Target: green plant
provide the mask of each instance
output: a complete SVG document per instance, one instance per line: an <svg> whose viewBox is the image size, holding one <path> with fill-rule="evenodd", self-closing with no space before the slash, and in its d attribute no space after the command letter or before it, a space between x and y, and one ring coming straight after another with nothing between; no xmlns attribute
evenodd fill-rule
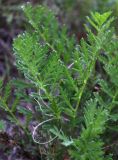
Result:
<svg viewBox="0 0 118 160"><path fill-rule="evenodd" d="M118 44L117 39L114 33L114 29L110 27L110 26L114 19L110 17L112 12L107 12L103 14L96 13L91 13L91 18L87 17L88 21L95 31L93 32L88 25L85 26L87 33L87 40L81 39L80 45L78 45L73 37L69 37L65 26L61 27L58 22L53 13L45 7L39 6L32 7L30 4L22 7L28 20L28 26L27 31L20 35L15 39L13 44L17 67L23 72L28 82L32 84L34 90L31 94L31 99L33 98L37 103L36 112L40 115L35 117L35 119L40 122L34 129L33 135L33 140L43 146L48 145L48 149L45 155L45 159L63 159L65 155L70 155L72 159L77 160L108 160L112 159L111 156L105 155L103 147L105 145L101 137L105 131L106 128L110 128L109 121L111 121L117 116L113 114L111 115L112 111L114 111L117 104L117 96L118 98L117 85L118 80L117 73L117 48ZM5 104L5 108L11 115L14 119L15 113L11 111ZM33 113L29 115L26 110L24 113L28 116L28 123L32 119ZM92 91L96 84L100 86L97 88L101 90L97 92ZM27 132L28 127L20 125L18 121L17 124L21 126ZM97 67L98 71L96 69L97 61L101 67ZM51 147L51 143L55 145L52 151Z"/></svg>

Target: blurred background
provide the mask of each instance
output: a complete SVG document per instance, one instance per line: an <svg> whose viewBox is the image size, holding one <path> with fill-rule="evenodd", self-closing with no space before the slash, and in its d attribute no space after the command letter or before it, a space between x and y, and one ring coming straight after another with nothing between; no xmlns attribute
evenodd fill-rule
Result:
<svg viewBox="0 0 118 160"><path fill-rule="evenodd" d="M25 0L0 0L0 79L2 79L5 85L12 79L23 78L23 76L18 71L15 66L15 60L13 55L12 42L15 37L20 33L22 33L25 29L26 25L26 21L22 12L21 6L26 2L30 2L34 5L40 4L48 6L56 15L58 19L59 23L65 24L67 27L70 35L75 34L75 36L78 42L82 37L86 38L86 36L84 28L84 24L87 23L85 17L89 15L91 11L98 11L102 13L106 11L111 10L116 18L114 24L116 32L117 35L118 31L118 0L33 0L29 1ZM34 157L31 155L29 153L31 149L36 148L34 149L35 153L37 151L36 146L32 146L27 149L25 147L25 151L22 151L20 147L13 147L13 145L8 146L4 148L4 149L0 147L0 160L28 160L26 159L33 160L40 160L36 156ZM5 133L9 133L7 134L9 135L0 133L0 143L4 141L6 139L5 143L7 144L7 142L9 138L9 136L13 136L14 132L9 124ZM117 146L113 151L117 156L117 150ZM0 114L0 119L1 119L6 116L2 114ZM4 136L4 140L1 140L1 134L3 138L3 134ZM10 154L5 154L8 153Z"/></svg>

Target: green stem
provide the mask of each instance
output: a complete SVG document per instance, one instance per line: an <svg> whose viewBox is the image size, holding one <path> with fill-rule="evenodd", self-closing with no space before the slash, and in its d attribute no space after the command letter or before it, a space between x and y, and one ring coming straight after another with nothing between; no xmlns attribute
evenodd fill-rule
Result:
<svg viewBox="0 0 118 160"><path fill-rule="evenodd" d="M4 106L7 112L9 112L9 113L16 123L17 125L21 127L28 136L29 136L29 133L26 128L24 128L20 122L12 112L9 108L5 102L4 105Z"/></svg>
<svg viewBox="0 0 118 160"><path fill-rule="evenodd" d="M40 90L41 88L45 93L45 94L49 101L53 104L53 102L56 106L57 107L58 107L56 102L55 101L55 100L51 94L49 93L45 87L40 85L41 83L39 82L43 82L42 81L40 76L40 81L37 77L36 81ZM61 117L56 117L58 119ZM56 115L56 114L55 113L55 115Z"/></svg>
<svg viewBox="0 0 118 160"><path fill-rule="evenodd" d="M112 99L112 101L109 107L110 112L114 106L114 102L116 98L118 95L118 90L117 90Z"/></svg>
<svg viewBox="0 0 118 160"><path fill-rule="evenodd" d="M92 63L90 67L90 69L84 81L83 80L83 85L80 90L79 96L78 97L78 101L75 109L76 113L79 107L82 96L86 86L89 78L94 65L93 64L95 63Z"/></svg>
<svg viewBox="0 0 118 160"><path fill-rule="evenodd" d="M92 60L91 65L90 63L89 69L88 67L86 74L87 72L85 79L84 79L82 87L80 88L80 92L78 98L78 99L75 110L75 114L77 114L77 111L79 107L82 96L87 84L88 80L90 77L92 71L95 65L97 57L99 51L98 48L95 52L94 57Z"/></svg>
<svg viewBox="0 0 118 160"><path fill-rule="evenodd" d="M57 52L51 44L49 43L48 42L45 37L44 34L43 35L40 31L39 33L40 35L46 43L51 50L52 48L52 52L53 50L56 54Z"/></svg>

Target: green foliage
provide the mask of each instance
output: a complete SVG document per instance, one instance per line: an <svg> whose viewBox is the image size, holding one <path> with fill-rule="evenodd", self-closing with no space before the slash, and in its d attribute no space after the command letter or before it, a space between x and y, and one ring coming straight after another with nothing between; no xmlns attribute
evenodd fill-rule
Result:
<svg viewBox="0 0 118 160"><path fill-rule="evenodd" d="M66 147L71 145L72 143L73 145L73 141L70 137L70 139L62 132L64 131L59 131L57 127L53 127L55 128L50 129L50 133L51 132L55 135L61 140L63 145L66 146Z"/></svg>
<svg viewBox="0 0 118 160"><path fill-rule="evenodd" d="M102 134L104 129L105 129L105 123L107 119L108 113L106 109L105 110L103 106L98 106L97 101L91 99L91 100L87 102L85 110L84 115L85 126L82 127L82 132L80 137L74 141L74 146L76 150L71 150L70 152L72 156L74 159L87 160L85 159L95 160L93 159L103 160L104 154L104 153L101 149L103 145L103 143L100 139L100 134Z"/></svg>
<svg viewBox="0 0 118 160"><path fill-rule="evenodd" d="M14 121L18 125L28 134L28 127L30 120L34 118L38 121L42 121L36 127L34 131L40 127L39 131L38 140L42 139L42 133L45 139L43 144L47 144L46 139L51 142L56 141L56 145L55 154L51 154L50 148L46 154L46 158L51 155L51 159L57 159L57 157L63 158L58 155L61 151L61 155L66 153L70 154L71 158L77 160L100 160L111 159L110 157L105 155L103 147L105 144L101 138L107 127L111 127L106 123L110 120L117 121L117 114L113 114L114 109L118 103L117 101L118 93L117 89L118 75L117 67L118 63L117 48L117 39L114 33L114 29L111 28L111 24L115 18L111 17L111 12L108 12L101 14L97 12L91 13L91 17L87 17L89 24L85 26L87 34L87 40L81 39L79 46L73 38L69 37L65 26L61 27L53 13L45 7L41 6L32 7L29 3L22 8L27 18L29 27L27 31L17 37L14 41L13 46L15 54L17 67L22 71L28 80L28 84L18 81L15 83L18 87L18 91L16 99L11 107L8 106L8 99L11 89L10 83L6 87L5 92L0 99L2 109L5 109ZM34 87L33 93L31 95L37 103L36 106L36 116L32 114L32 112L22 107L19 103L21 98L32 103L32 98L29 98L21 94L23 89L29 87L27 88ZM25 126L21 125L15 115L16 111L26 116L27 122ZM95 94L91 88L96 82L100 87L100 92ZM96 62L101 63L102 68L97 74L96 67ZM49 137L45 137L46 133L43 132L43 128L49 130ZM49 140L53 133L57 138L54 140ZM61 150L62 145L65 146L65 151ZM33 139L38 133L33 132ZM36 142L40 144L40 140ZM93 33L91 28L95 31Z"/></svg>
<svg viewBox="0 0 118 160"><path fill-rule="evenodd" d="M32 115L32 113L30 111L22 107L18 107L18 105L19 105L22 98L22 97L23 96L23 97L26 102L27 98L26 100L26 95L24 95L24 97L22 93L22 95L21 97L20 93L16 93L19 92L21 92L22 88L21 90L22 87L23 89L28 86L32 86L27 84L28 83L23 83L22 81L13 80L12 82L12 80L8 82L6 86L4 86L1 82L1 90L0 94L1 92L0 99L0 106L3 113L4 111L8 114L7 115L5 118L10 121L12 122L10 123L15 123L17 125L24 131L26 135L30 135L29 134L27 130L27 126L23 126L19 119L18 119L16 114L17 112L19 113L23 113L25 116L27 121L28 118L30 122ZM13 93L13 87L16 87L19 83L20 85L21 88L18 88L17 89L15 93ZM1 120L1 124L2 126L2 122ZM16 86L14 85L17 84ZM24 87L23 85L24 84Z"/></svg>

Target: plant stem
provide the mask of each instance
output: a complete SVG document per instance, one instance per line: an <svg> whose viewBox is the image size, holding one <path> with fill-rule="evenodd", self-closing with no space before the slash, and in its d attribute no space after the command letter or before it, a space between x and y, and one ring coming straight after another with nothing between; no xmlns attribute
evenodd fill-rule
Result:
<svg viewBox="0 0 118 160"><path fill-rule="evenodd" d="M87 73L85 78L83 82L83 84L80 90L80 92L78 98L78 99L75 110L75 113L76 115L80 104L81 99L86 86L89 78L93 69L95 65L98 53L99 50L97 49L94 54L94 58L93 58L89 67L90 68L88 68L86 73Z"/></svg>
<svg viewBox="0 0 118 160"><path fill-rule="evenodd" d="M118 94L118 90L117 90L114 95L112 99L112 101L109 107L110 112L114 106L114 102Z"/></svg>
<svg viewBox="0 0 118 160"><path fill-rule="evenodd" d="M26 128L24 128L20 122L12 112L9 108L6 103L4 103L4 107L5 107L7 112L9 112L9 113L16 123L17 125L21 127L28 136L29 136L29 133Z"/></svg>

